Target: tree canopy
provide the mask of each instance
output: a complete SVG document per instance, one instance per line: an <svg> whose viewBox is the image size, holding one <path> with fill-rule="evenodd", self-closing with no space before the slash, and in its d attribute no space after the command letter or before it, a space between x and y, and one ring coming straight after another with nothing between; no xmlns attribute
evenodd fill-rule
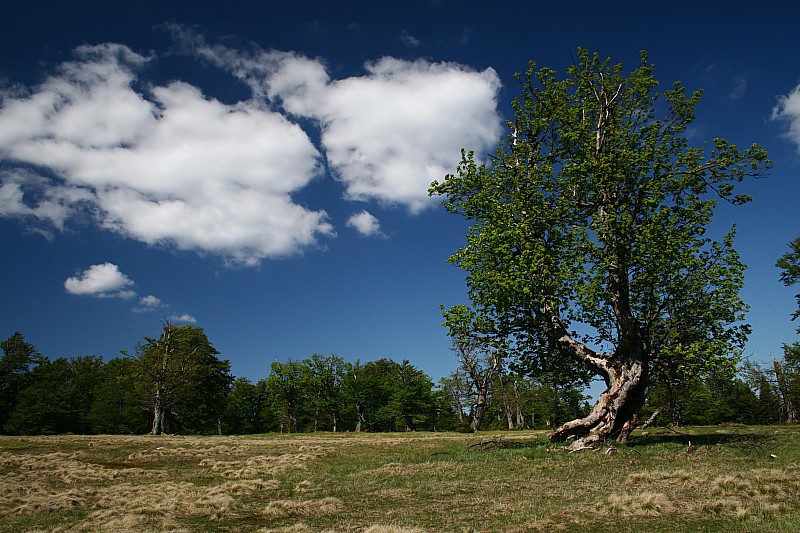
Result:
<svg viewBox="0 0 800 533"><path fill-rule="evenodd" d="M791 286L800 283L800 236L793 241L789 245L790 250L778 259L776 266L781 269L780 280L785 286ZM800 317L800 292L795 297L797 302L798 308L792 315L793 320ZM800 332L800 326L797 331Z"/></svg>
<svg viewBox="0 0 800 533"><path fill-rule="evenodd" d="M715 240L707 233L718 200L741 205L751 198L735 193L735 185L750 176L761 177L771 168L765 150L755 144L743 151L721 137L700 145L688 142L686 132L703 92L688 92L678 81L662 93L646 54L642 52L640 65L625 76L622 66L581 48L562 80L552 68L538 68L533 61L525 75L518 75L522 93L514 102L515 118L507 123L509 134L488 162L477 161L474 153L464 151L456 173L432 184L430 194L443 196L444 207L472 222L465 246L455 252L449 260L467 272L468 295L476 312L494 324L495 334L506 339L530 369L574 375L584 369L604 379L607 387L588 417L565 423L551 438L563 439L570 435L585 436L574 444L577 448L608 437L625 437L634 425L651 379L664 375L666 367L681 372L714 365L742 347L749 329L742 321L746 307L739 297L744 268L733 246L735 228Z"/></svg>
<svg viewBox="0 0 800 533"><path fill-rule="evenodd" d="M151 433L156 434L169 433L180 428L194 432L207 432L210 427L218 426L224 407L224 401L233 379L230 373L230 362L216 357L219 353L212 345L202 329L191 325L177 326L166 322L159 339L147 338L137 349L136 357L142 377L140 384L152 400L153 422Z"/></svg>

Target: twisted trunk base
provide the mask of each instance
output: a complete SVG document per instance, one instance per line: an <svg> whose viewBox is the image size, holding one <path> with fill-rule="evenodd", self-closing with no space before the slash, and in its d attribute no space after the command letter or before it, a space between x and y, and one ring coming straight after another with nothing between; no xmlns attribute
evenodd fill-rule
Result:
<svg viewBox="0 0 800 533"><path fill-rule="evenodd" d="M637 359L620 360L606 359L602 368L607 388L598 398L596 404L588 416L565 423L554 431L550 436L552 442L564 441L573 436L579 438L567 448L580 451L596 443L611 439L617 439L624 442L630 433L638 424L637 415L644 402L648 384L647 367Z"/></svg>

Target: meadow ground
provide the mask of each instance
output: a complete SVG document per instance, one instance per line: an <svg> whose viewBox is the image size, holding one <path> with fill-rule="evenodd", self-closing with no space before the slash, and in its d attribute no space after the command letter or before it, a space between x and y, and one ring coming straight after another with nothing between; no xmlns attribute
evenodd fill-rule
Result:
<svg viewBox="0 0 800 533"><path fill-rule="evenodd" d="M544 431L468 434L413 433L405 434L319 434L194 437L172 436L66 436L0 437L0 531L248 531L271 532L367 531L372 533L522 531L800 531L800 427L698 427L634 432L630 446L611 444L573 454L548 442Z"/></svg>

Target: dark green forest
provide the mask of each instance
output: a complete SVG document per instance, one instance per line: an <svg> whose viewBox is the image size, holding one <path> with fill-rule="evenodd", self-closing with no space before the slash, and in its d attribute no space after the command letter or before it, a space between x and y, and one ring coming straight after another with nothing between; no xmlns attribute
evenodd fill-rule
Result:
<svg viewBox="0 0 800 533"><path fill-rule="evenodd" d="M535 378L502 361L495 365L454 357L455 370L437 383L406 360L399 362L384 358L366 362L350 362L337 355L314 354L307 358L271 363L266 377L256 382L230 374L230 362L219 354L200 327L165 324L159 338L144 338L132 352L109 360L97 355L51 358L41 354L18 331L2 342L0 365L0 425L4 434L247 434L271 432L356 431L459 431L555 427L559 423L585 414L590 406L581 383L559 383L552 375ZM653 386L641 414L642 420L661 407L660 424L710 425L723 423L772 424L796 420L795 406L800 402L800 343L785 347L784 357L768 367L745 362L736 373L696 376L678 383ZM483 412L478 427L473 426L482 382L486 382Z"/></svg>

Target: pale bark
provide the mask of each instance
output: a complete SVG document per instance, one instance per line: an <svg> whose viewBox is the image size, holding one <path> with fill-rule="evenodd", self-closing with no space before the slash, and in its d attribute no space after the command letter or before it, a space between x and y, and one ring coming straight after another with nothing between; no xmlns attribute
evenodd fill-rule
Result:
<svg viewBox="0 0 800 533"><path fill-rule="evenodd" d="M471 425L473 431L478 432L481 426L484 412L485 410L488 393L488 382L484 383L480 383L477 395L477 399L473 413Z"/></svg>
<svg viewBox="0 0 800 533"><path fill-rule="evenodd" d="M153 411L153 422L150 434L153 435L162 435L171 433L170 414L170 409L165 399L166 394L163 389L159 388L154 396Z"/></svg>
<svg viewBox="0 0 800 533"><path fill-rule="evenodd" d="M516 430L523 430L525 423L525 418L522 403L522 399L519 388L519 384L516 379L514 382L514 396L516 412Z"/></svg>
<svg viewBox="0 0 800 533"><path fill-rule="evenodd" d="M615 354L609 355L598 353L572 338L568 333L559 316L555 315L551 318L554 331L558 332L557 344L564 353L580 358L586 365L604 378L607 388L598 398L594 407L588 416L565 423L555 430L549 439L553 441L562 441L572 436L580 437L569 448L573 450L585 449L598 442L610 439L619 439L624 441L635 426L637 414L645 399L649 379L647 366L644 362L639 337L634 333L622 341Z"/></svg>
<svg viewBox="0 0 800 533"><path fill-rule="evenodd" d="M355 430L357 432L361 432L366 422L364 414L364 406L360 403L356 403L357 415L357 422Z"/></svg>
<svg viewBox="0 0 800 533"><path fill-rule="evenodd" d="M798 414L790 393L786 384L782 368L777 359L773 359L773 364L777 381L779 390L782 397L784 406L786 410L788 423L798 423Z"/></svg>
<svg viewBox="0 0 800 533"><path fill-rule="evenodd" d="M165 415L161 395L162 397L162 392L160 389L156 391L153 407L153 425L150 434L155 435L160 435L164 433Z"/></svg>
<svg viewBox="0 0 800 533"><path fill-rule="evenodd" d="M660 407L655 410L649 418L641 425L641 429L646 429L653 425L664 411L664 407Z"/></svg>
<svg viewBox="0 0 800 533"><path fill-rule="evenodd" d="M580 449L608 439L619 438L623 441L633 429L638 411L644 402L647 385L647 374L645 366L639 361L631 360L629 361L610 361L607 365L607 388L599 397L590 414L586 417L568 422L557 428L549 438L554 441L562 441L572 435L582 437L571 445L570 449Z"/></svg>

